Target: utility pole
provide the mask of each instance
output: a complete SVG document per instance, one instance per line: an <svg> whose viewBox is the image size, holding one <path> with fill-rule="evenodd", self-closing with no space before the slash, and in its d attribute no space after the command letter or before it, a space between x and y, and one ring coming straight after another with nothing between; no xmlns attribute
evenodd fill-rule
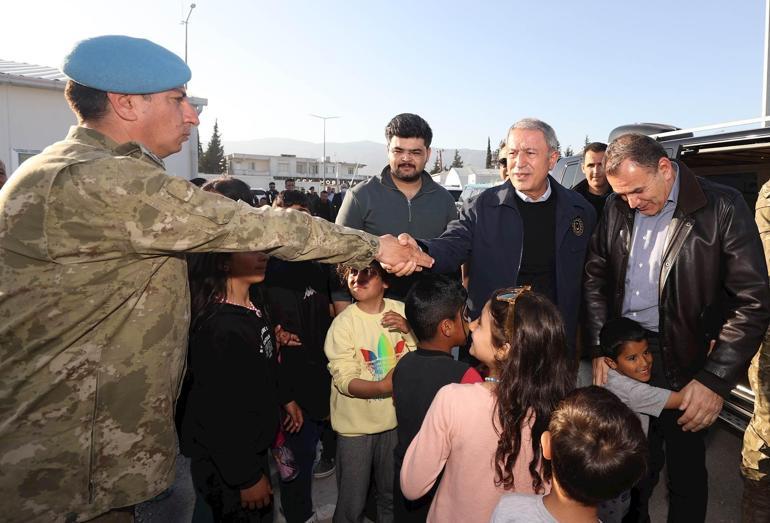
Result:
<svg viewBox="0 0 770 523"><path fill-rule="evenodd" d="M326 121L330 119L334 119L341 118L338 116L323 116L312 114L309 115L323 120L323 148L322 169L322 173L323 185L326 186L326 172L325 168L326 158Z"/></svg>
<svg viewBox="0 0 770 523"><path fill-rule="evenodd" d="M188 29L189 21L192 11L196 7L196 3L191 3L186 19L181 22L185 27L185 43L184 60L186 64L188 61Z"/></svg>

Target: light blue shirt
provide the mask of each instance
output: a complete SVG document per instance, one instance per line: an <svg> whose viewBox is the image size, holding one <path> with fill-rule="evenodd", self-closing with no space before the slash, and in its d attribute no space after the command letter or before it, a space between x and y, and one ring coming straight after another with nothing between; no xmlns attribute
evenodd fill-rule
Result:
<svg viewBox="0 0 770 523"><path fill-rule="evenodd" d="M679 170L676 164L672 163L675 173L675 180L663 209L655 216L646 216L636 209L630 254L625 279L625 291L622 309L622 316L635 320L648 330L658 332L659 328L659 299L658 290L660 278L662 259L669 229L677 203L679 190Z"/></svg>
<svg viewBox="0 0 770 523"><path fill-rule="evenodd" d="M538 198L534 199L521 192L517 188L515 191L519 198L528 203L539 203L547 201L550 196L552 192L549 179L546 179L547 187L545 193Z"/></svg>

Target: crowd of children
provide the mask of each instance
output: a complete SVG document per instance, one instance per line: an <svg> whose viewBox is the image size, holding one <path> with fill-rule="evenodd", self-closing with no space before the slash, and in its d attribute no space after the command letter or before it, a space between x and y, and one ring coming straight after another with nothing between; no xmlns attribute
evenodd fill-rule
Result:
<svg viewBox="0 0 770 523"><path fill-rule="evenodd" d="M281 510L288 523L315 521L311 489L316 450L327 418L336 433L336 476L338 491L334 522L362 522L365 514L379 522L520 521L621 521L628 511L631 487L647 481L647 417L681 405L681 394L647 385L654 367L643 328L633 320L617 319L607 323L600 338L609 371L606 387L575 388L575 365L568 357L563 321L551 301L527 287L500 289L489 298L478 320L467 319L466 291L454 277L422 275L401 303L385 297L391 277L376 263L362 269L339 267L338 274L354 301L332 319L328 267L313 262L287 263L256 252L193 255L189 261L192 314L188 368L177 411L181 451L189 457L197 499L194 521L270 521L273 507L268 455L271 449L281 472ZM212 181L204 188L234 199L246 199L248 187L235 179ZM307 201L303 194L286 190L275 203L293 212L307 212ZM451 350L470 340L470 352L481 364L479 369L454 359Z"/></svg>

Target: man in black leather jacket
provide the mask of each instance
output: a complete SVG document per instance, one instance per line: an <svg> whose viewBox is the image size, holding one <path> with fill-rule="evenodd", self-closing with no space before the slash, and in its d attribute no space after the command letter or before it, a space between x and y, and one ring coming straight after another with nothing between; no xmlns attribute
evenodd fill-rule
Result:
<svg viewBox="0 0 770 523"><path fill-rule="evenodd" d="M637 486L632 501L632 519L648 522L647 503L665 459L669 478L669 521L705 521L708 488L703 433L715 421L727 396L759 345L770 320L770 297L767 272L756 225L742 196L733 189L696 177L683 163L670 161L660 144L644 135L623 135L609 145L605 158L605 171L615 194L610 196L588 249L583 290L588 342L595 356L599 356L599 332L606 320L623 316L635 319L646 327L654 360L650 384L684 392L683 414L664 410L660 417L650 419L650 476ZM601 384L606 380L606 367L599 357L594 359L594 382Z"/></svg>

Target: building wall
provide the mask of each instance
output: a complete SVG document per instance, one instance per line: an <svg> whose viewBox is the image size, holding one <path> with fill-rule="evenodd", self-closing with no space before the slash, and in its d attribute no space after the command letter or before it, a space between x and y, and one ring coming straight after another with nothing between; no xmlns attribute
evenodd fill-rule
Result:
<svg viewBox="0 0 770 523"><path fill-rule="evenodd" d="M70 126L76 124L76 119L63 97L63 91L59 90L0 84L0 157L6 165L9 172L14 171L25 158L25 155L38 153L52 143L64 138Z"/></svg>
<svg viewBox="0 0 770 523"><path fill-rule="evenodd" d="M289 156L284 156L241 154L235 154L227 155L228 165L228 174L246 181L253 188L267 188L270 181L275 181L277 190L283 190L285 178L294 178L297 188L306 188L315 187L317 191L322 185L322 164L318 159ZM326 185L338 185L344 182L353 183L362 181L368 178L359 172L356 176L356 164L331 162L326 164ZM206 175L208 180L211 176Z"/></svg>
<svg viewBox="0 0 770 523"><path fill-rule="evenodd" d="M71 126L77 123L76 118L69 107L64 97L63 89L22 86L0 83L0 158L6 165L9 173L16 170L27 154L37 154L49 145L64 138ZM182 151L164 159L168 173L188 179L197 176L197 128L184 145Z"/></svg>

